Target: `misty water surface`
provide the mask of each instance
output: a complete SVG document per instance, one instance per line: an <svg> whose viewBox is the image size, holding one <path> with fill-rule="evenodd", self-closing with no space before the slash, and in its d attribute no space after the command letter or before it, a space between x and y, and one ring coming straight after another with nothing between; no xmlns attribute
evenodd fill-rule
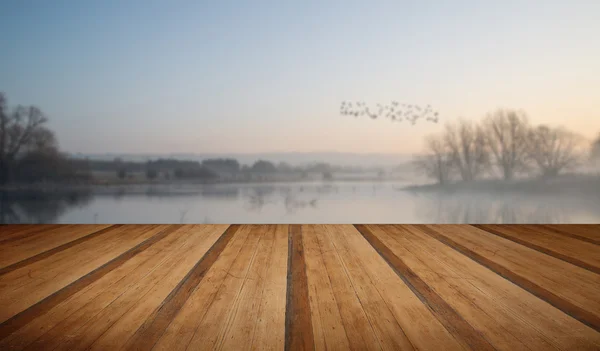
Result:
<svg viewBox="0 0 600 351"><path fill-rule="evenodd" d="M502 195L481 195L418 193L401 190L406 184L395 182L330 182L306 183L190 185L106 187L95 188L85 191L72 191L57 193L2 194L0 205L0 222L5 223L595 223L600 222L600 204L598 200L571 196L531 195L510 194Z"/></svg>

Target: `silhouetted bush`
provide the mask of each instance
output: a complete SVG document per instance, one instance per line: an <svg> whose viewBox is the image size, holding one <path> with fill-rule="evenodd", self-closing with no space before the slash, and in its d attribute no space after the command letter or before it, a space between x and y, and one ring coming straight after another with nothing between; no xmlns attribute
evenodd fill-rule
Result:
<svg viewBox="0 0 600 351"><path fill-rule="evenodd" d="M157 170L152 168L150 168L146 170L146 178L150 180L153 180L157 178L158 174Z"/></svg>

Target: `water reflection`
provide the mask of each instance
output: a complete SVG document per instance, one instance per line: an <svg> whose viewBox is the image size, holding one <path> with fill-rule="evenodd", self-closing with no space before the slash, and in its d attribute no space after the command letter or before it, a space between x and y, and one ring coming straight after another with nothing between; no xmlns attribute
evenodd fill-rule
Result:
<svg viewBox="0 0 600 351"><path fill-rule="evenodd" d="M284 205L286 210L286 214L293 214L300 209L308 207L315 208L317 207L317 197L307 201L303 200L299 200L294 194L287 194L284 199Z"/></svg>
<svg viewBox="0 0 600 351"><path fill-rule="evenodd" d="M189 185L130 187L103 187L74 191L50 192L0 192L0 223L543 223L600 222L600 202L597 197L533 195L480 195L415 193L399 190L402 184L370 183L330 183L230 184L204 186Z"/></svg>
<svg viewBox="0 0 600 351"><path fill-rule="evenodd" d="M277 188L273 186L254 187L244 194L247 198L247 204L246 208L250 211L259 212L267 205L272 205L277 206L282 203L286 213L287 214L294 214L299 210L307 207L316 208L317 206L317 199L319 195L327 193L329 191L321 187L315 188L316 192L316 196L308 200L304 200L300 198L298 193L304 192L305 188L302 186L297 189L293 189L292 187L283 187Z"/></svg>
<svg viewBox="0 0 600 351"><path fill-rule="evenodd" d="M63 214L71 208L86 206L93 198L89 190L78 190L76 191L54 192L26 191L20 191L0 192L0 223L5 224L22 224L29 223L33 224L46 223L53 223Z"/></svg>
<svg viewBox="0 0 600 351"><path fill-rule="evenodd" d="M443 195L439 196L426 197L423 205L417 207L416 212L418 217L423 221L429 223L496 223L500 224L537 223L550 223L554 224L571 222L570 216L574 211L583 210L576 207L582 207L581 203L574 204L567 201L560 201L555 198L546 198L542 196L525 197L521 196L507 197ZM596 207L600 213L599 204L588 203L585 207L589 206Z"/></svg>
<svg viewBox="0 0 600 351"><path fill-rule="evenodd" d="M244 195L248 198L246 207L249 211L256 212L260 212L265 205L275 203L273 199L270 199L275 192L275 186L261 186L250 188Z"/></svg>

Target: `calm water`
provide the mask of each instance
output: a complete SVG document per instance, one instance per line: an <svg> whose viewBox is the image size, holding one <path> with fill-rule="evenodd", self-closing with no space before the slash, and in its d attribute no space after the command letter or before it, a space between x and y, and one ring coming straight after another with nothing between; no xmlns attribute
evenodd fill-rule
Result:
<svg viewBox="0 0 600 351"><path fill-rule="evenodd" d="M450 195L418 194L399 190L407 184L386 182L376 183L344 182L340 183L300 183L191 185L112 187L97 188L86 192L3 194L0 200L0 222L5 223L596 223L600 222L600 202L596 199L542 195L527 196L516 194L496 196L484 195Z"/></svg>

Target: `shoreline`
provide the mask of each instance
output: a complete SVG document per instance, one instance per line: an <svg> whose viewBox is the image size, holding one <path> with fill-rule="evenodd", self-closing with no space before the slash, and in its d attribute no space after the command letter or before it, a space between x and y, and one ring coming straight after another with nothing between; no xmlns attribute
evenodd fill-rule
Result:
<svg viewBox="0 0 600 351"><path fill-rule="evenodd" d="M158 181L106 182L100 183L96 182L73 184L49 183L29 184L13 184L0 186L0 191L10 192L11 191L42 191L65 190L88 189L98 189L114 187L162 186L191 186L230 185L251 185L274 184L283 184L287 183L294 184L326 184L345 183L387 183L408 182L403 178L388 178L384 179L378 178L335 178L330 180L316 179L297 179L282 179L254 180L244 181L240 180L228 181Z"/></svg>
<svg viewBox="0 0 600 351"><path fill-rule="evenodd" d="M443 185L437 184L414 184L394 187L394 190L413 193L464 194L506 194L515 193L535 195L562 195L560 194L591 196L596 195L600 196L600 175L592 174L567 174L551 178L530 178L508 181L496 179L484 179L471 182L456 182ZM68 184L52 183L30 184L15 184L0 186L0 192L7 193L32 192L36 193L71 192L75 191L88 192L103 192L107 190L133 191L155 187L164 188L165 192L171 191L175 193L192 187L223 186L251 186L291 184L311 184L324 186L348 183L384 184L410 183L405 178L335 178L330 180L316 179L282 179L241 181L241 180L230 181L226 180L209 182L203 181L142 181Z"/></svg>
<svg viewBox="0 0 600 351"><path fill-rule="evenodd" d="M562 194L591 195L595 194L600 195L600 176L593 174L568 174L550 178L533 178L519 179L508 181L495 179L479 180L471 182L456 182L443 185L437 184L411 185L401 188L401 190L415 193L474 194L478 193L485 194L518 193L536 195L558 195Z"/></svg>

